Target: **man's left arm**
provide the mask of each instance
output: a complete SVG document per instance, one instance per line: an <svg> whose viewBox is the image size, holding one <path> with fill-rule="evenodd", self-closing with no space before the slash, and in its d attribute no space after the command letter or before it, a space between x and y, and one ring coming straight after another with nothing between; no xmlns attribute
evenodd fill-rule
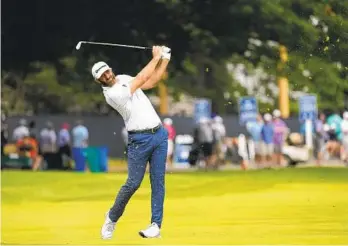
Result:
<svg viewBox="0 0 348 246"><path fill-rule="evenodd" d="M158 67L148 80L143 85L141 88L142 90L146 90L154 88L161 79L166 70L170 60L171 54L167 51L162 54L162 58L160 62Z"/></svg>

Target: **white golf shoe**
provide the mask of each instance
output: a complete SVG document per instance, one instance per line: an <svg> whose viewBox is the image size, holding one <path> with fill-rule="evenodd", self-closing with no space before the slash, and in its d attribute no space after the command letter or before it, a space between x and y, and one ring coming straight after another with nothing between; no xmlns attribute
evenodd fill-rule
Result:
<svg viewBox="0 0 348 246"><path fill-rule="evenodd" d="M101 231L101 235L102 239L111 239L114 231L115 229L115 225L116 223L111 221L109 217L109 213L107 212L105 216L105 221L102 227Z"/></svg>
<svg viewBox="0 0 348 246"><path fill-rule="evenodd" d="M160 229L156 223L152 223L147 229L143 230L140 231L139 234L141 236L144 238L158 238L162 237L160 235Z"/></svg>

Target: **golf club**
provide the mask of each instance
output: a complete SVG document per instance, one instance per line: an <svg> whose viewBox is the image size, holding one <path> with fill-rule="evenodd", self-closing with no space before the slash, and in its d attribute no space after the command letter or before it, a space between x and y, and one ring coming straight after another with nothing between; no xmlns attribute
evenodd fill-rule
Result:
<svg viewBox="0 0 348 246"><path fill-rule="evenodd" d="M109 43L95 42L83 41L79 41L77 45L76 46L76 50L78 50L80 49L82 44L92 44L99 45L114 46L130 48L141 49L147 50L151 50L153 48L151 47L145 47L141 46L127 45L119 44Z"/></svg>

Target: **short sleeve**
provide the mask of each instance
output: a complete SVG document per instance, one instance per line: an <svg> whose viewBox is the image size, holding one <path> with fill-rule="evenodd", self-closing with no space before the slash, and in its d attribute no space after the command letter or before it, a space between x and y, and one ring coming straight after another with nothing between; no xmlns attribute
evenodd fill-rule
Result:
<svg viewBox="0 0 348 246"><path fill-rule="evenodd" d="M129 76L131 75L122 74L121 75L117 75L117 78L120 83L124 83L129 84L133 81L135 77Z"/></svg>
<svg viewBox="0 0 348 246"><path fill-rule="evenodd" d="M108 103L114 105L114 106L126 104L129 99L130 101L131 95L131 93L129 84L123 83L121 85L121 83L114 86L105 92L105 96Z"/></svg>

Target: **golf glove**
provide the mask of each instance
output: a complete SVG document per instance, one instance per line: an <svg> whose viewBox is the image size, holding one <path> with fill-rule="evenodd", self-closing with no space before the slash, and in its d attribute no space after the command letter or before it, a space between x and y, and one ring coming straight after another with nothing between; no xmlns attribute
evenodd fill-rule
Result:
<svg viewBox="0 0 348 246"><path fill-rule="evenodd" d="M171 49L165 46L163 46L161 58L163 59L167 59L170 60L171 56Z"/></svg>

